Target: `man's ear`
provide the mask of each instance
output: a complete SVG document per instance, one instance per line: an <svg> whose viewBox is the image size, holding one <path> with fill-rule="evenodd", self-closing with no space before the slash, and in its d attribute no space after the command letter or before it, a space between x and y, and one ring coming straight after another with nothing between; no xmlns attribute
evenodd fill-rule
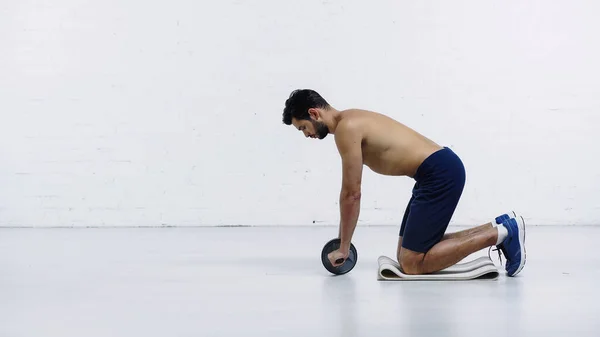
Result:
<svg viewBox="0 0 600 337"><path fill-rule="evenodd" d="M308 111L309 115L315 120L318 120L320 116L320 112L315 108L309 108Z"/></svg>

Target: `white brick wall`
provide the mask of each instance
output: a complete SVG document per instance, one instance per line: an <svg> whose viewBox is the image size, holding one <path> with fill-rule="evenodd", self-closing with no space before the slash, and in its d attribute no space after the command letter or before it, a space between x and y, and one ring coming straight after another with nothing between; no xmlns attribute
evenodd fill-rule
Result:
<svg viewBox="0 0 600 337"><path fill-rule="evenodd" d="M117 2L60 0L51 2L15 1L0 3L0 226L304 225L337 225L340 166L332 137L325 141L305 140L298 131L281 123L282 106L291 89L307 87L320 91L337 108L361 107L387 113L444 145L450 146L463 158L468 170L468 186L452 224L478 224L511 207L521 211L533 225L600 224L600 173L597 150L600 101L600 50L596 15L600 6L596 1L508 2L454 1L418 2L277 1L151 2L130 0ZM413 182L409 179L378 176L365 170L361 224L399 224Z"/></svg>

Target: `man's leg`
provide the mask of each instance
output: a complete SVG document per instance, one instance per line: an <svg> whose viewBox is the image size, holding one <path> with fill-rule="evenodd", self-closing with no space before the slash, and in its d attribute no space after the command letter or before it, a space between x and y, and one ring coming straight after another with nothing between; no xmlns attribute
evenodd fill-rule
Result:
<svg viewBox="0 0 600 337"><path fill-rule="evenodd" d="M449 233L445 233L442 239L442 241L444 240L460 238L464 237L493 228L492 224L490 221L489 223L475 227L460 231L456 232Z"/></svg>
<svg viewBox="0 0 600 337"><path fill-rule="evenodd" d="M473 231L469 233L465 231L456 237L443 240L434 245L432 248L425 253L418 252L402 247L402 238L399 239L399 250L398 259L403 271L408 274L423 274L435 272L453 265L457 263L469 255L481 249L495 245L498 239L498 229L491 226L491 223L471 229Z"/></svg>
<svg viewBox="0 0 600 337"><path fill-rule="evenodd" d="M491 223L486 224L464 230L456 232L448 233L444 234L441 240L442 241L450 239L462 238L470 235L484 231L493 227ZM406 213L405 211L405 216L402 223L401 230L401 234L399 237L397 248L397 256L399 262L399 259L402 246L402 242L404 229L406 223L406 219L408 214L408 209Z"/></svg>
<svg viewBox="0 0 600 337"><path fill-rule="evenodd" d="M414 193L407 204L403 217L399 234L399 238L397 250L397 256L399 256L400 251L402 243L402 240L410 212L411 205L415 198ZM419 185L415 184L415 189L417 185L418 186Z"/></svg>
<svg viewBox="0 0 600 337"><path fill-rule="evenodd" d="M455 239L464 238L493 228L491 221L486 224L482 225L471 228L465 230L449 233L445 233L441 240L442 241L451 239ZM400 260L400 254L402 247L402 236L400 236L398 241L397 252L397 256L399 262ZM405 219L402 224L405 225Z"/></svg>
<svg viewBox="0 0 600 337"><path fill-rule="evenodd" d="M397 259L397 260L400 264L400 253L402 249L402 243L403 237L401 236L399 236L397 250L397 255L396 253Z"/></svg>
<svg viewBox="0 0 600 337"><path fill-rule="evenodd" d="M498 216L493 219L492 222L489 222L483 225L461 231L449 233L445 233L442 239L443 240L458 238L470 235L475 233L481 231L491 228L493 226L492 223L496 225L500 223L509 218L517 218L518 215L513 211L505 213Z"/></svg>
<svg viewBox="0 0 600 337"><path fill-rule="evenodd" d="M460 199L464 187L466 176L464 166L458 157L450 150L446 148L435 153L423 162L419 169L420 174L415 178L418 183L413 190L413 199L410 204L410 212L406 221L404 232L399 239L398 260L404 272L410 274L421 274L435 272L455 264L474 252L489 246L495 245L498 239L498 230L490 223L455 233L446 233L447 227Z"/></svg>

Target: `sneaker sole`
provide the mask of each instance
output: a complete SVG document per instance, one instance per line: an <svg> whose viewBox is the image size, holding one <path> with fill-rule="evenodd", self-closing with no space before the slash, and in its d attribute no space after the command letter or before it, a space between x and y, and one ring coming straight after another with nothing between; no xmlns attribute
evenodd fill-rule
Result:
<svg viewBox="0 0 600 337"><path fill-rule="evenodd" d="M519 224L519 243L522 253L522 257L519 266L515 272L510 276L514 276L518 274L523 268L526 262L525 236L526 234L525 226L525 222L522 216L519 216L520 220L516 219L518 224ZM521 227L522 224L522 229Z"/></svg>

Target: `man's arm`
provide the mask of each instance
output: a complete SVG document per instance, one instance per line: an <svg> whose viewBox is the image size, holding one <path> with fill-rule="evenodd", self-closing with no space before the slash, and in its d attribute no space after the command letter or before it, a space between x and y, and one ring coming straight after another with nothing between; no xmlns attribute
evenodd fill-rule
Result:
<svg viewBox="0 0 600 337"><path fill-rule="evenodd" d="M336 144L342 160L342 185L340 195L340 223L339 236L341 240L340 250L348 251L350 247L350 243L357 223L360 211L361 187L361 183L363 166L362 149L361 145L362 141L362 133L360 129L354 125L344 125L338 125L336 132Z"/></svg>

